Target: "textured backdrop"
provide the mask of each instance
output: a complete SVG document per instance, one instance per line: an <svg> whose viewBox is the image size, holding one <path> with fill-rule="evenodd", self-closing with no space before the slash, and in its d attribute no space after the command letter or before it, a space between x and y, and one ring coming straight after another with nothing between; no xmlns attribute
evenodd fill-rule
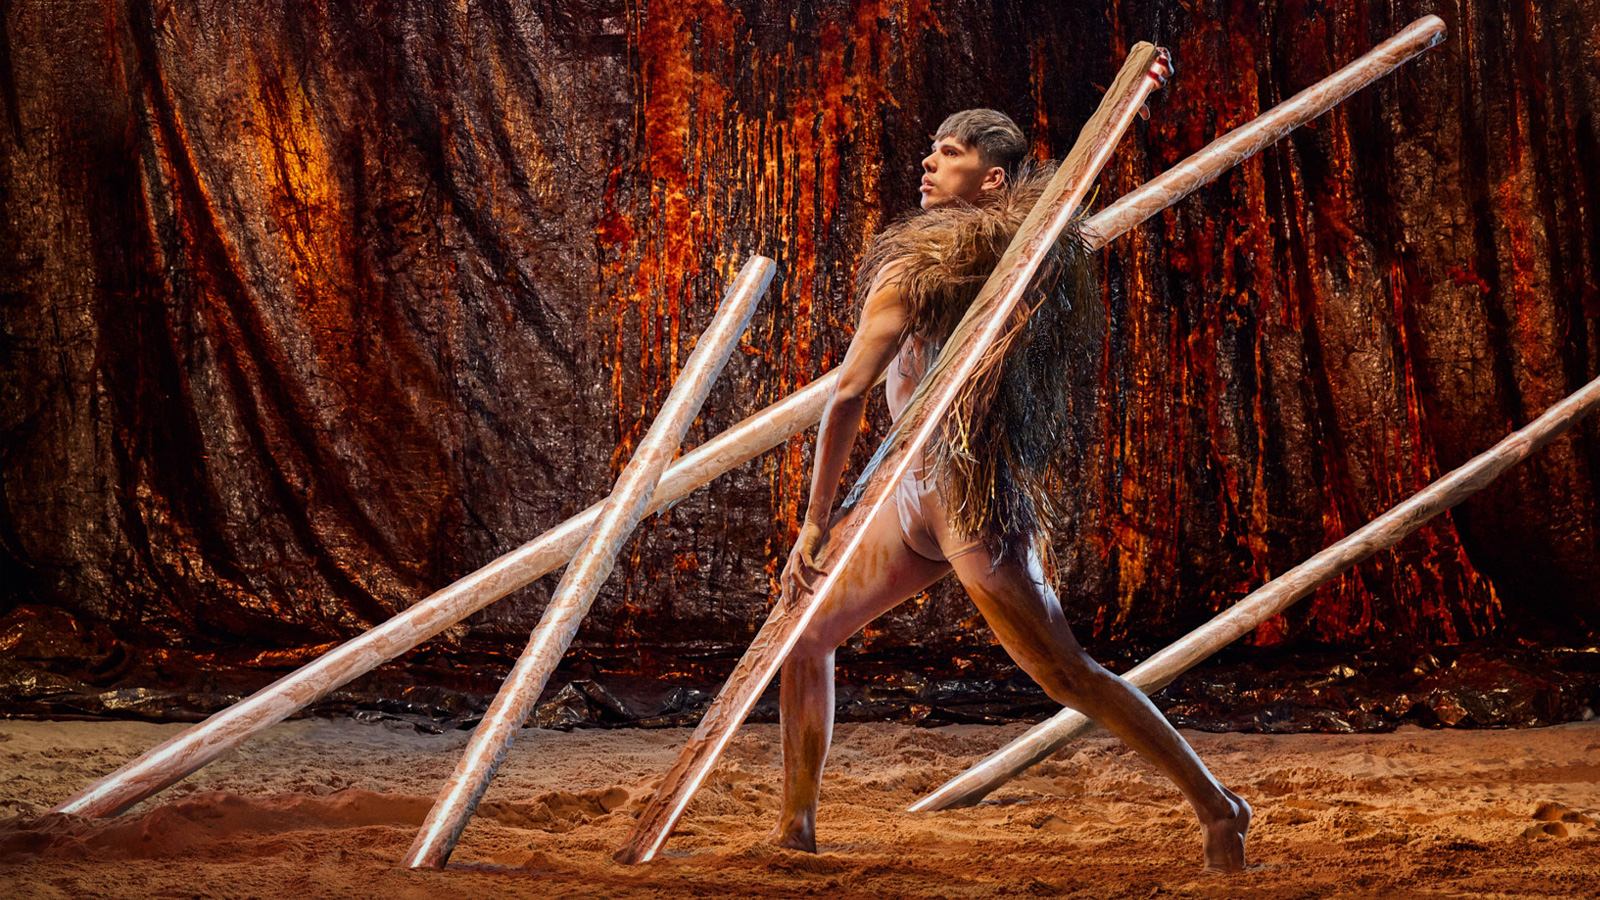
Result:
<svg viewBox="0 0 1600 900"><path fill-rule="evenodd" d="M734 271L753 252L777 257L782 272L688 440L692 445L815 378L839 360L851 334L851 272L870 234L914 205L918 162L943 114L979 104L1009 111L1045 156L1063 154L1134 40L1171 47L1178 72L1101 178L1100 206L1431 11L1449 23L1447 42L1106 250L1106 391L1074 533L1058 547L1064 599L1095 647L1157 646L1456 466L1600 372L1594 315L1600 304L1600 126L1596 117L1600 3L864 2L90 2L0 3L0 460L0 643L27 690L191 683L195 659L222 670L278 669L375 623L602 497ZM1532 623L1558 623L1581 645L1600 616L1595 494L1600 432L1590 423L1473 500L1257 632L1257 647L1430 648ZM651 676L736 654L758 626L802 508L808 445L798 440L704 489L640 530L578 639L579 654ZM945 586L868 629L858 652L942 666L990 643L959 591ZM413 664L491 690L503 669L475 664L516 649L555 585L550 575L421 651Z"/></svg>

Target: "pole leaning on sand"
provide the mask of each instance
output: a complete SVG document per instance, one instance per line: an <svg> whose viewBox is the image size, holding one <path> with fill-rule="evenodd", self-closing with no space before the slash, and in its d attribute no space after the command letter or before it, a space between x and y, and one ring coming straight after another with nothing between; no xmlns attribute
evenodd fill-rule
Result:
<svg viewBox="0 0 1600 900"><path fill-rule="evenodd" d="M660 411L618 479L593 528L568 567L528 643L491 704L402 863L410 868L440 868L445 864L489 784L615 564L617 554L642 517L662 475L750 319L776 268L775 261L756 255L743 267L681 372Z"/></svg>
<svg viewBox="0 0 1600 900"><path fill-rule="evenodd" d="M1145 693L1157 692L1184 672L1370 556L1399 542L1428 521L1482 490L1512 466L1522 462L1600 407L1600 378L1556 404L1531 423L1354 532L1255 591L1214 618L1122 676ZM911 806L910 811L929 811L974 804L996 788L1095 726L1077 711L1063 710Z"/></svg>
<svg viewBox="0 0 1600 900"><path fill-rule="evenodd" d="M1362 88L1387 75L1411 59L1443 41L1446 27L1439 17L1430 15L1419 18L1363 55L1247 123L1224 134L1147 183L1121 197L1085 223L1083 238L1092 247L1101 247L1159 213L1300 126L1326 112Z"/></svg>
<svg viewBox="0 0 1600 900"><path fill-rule="evenodd" d="M410 650L481 609L565 564L594 527L604 503L598 503L418 602L397 615L151 749L57 805L52 812L94 817L113 816L189 775L274 724L329 695L339 687ZM726 472L767 451L816 423L838 376L833 370L791 395L745 419L676 461L662 478L646 511L654 512L673 503Z"/></svg>
<svg viewBox="0 0 1600 900"><path fill-rule="evenodd" d="M1020 305L1044 256L1074 215L1088 190L1147 97L1171 72L1166 52L1146 43L1136 44L1095 114L1088 120L1070 154L1018 230L1005 254L948 340L946 346L861 477L824 552L822 567L828 573L811 595L784 596L741 659L639 819L630 837L613 858L627 864L649 861L657 853L705 777L821 604L831 595L865 535L865 526L877 513L942 421L945 413L1004 332L1013 311Z"/></svg>

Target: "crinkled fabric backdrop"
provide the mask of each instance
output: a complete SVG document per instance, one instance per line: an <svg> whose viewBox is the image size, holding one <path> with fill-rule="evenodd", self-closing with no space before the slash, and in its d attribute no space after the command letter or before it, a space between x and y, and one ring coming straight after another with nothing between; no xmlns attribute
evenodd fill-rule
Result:
<svg viewBox="0 0 1600 900"><path fill-rule="evenodd" d="M154 2L5 3L0 1L0 459L0 619L5 711L186 716L207 710L374 624L603 497L735 271L754 252L776 257L782 272L688 438L694 445L837 365L852 333L851 274L869 236L914 205L918 161L945 113L982 104L1011 112L1043 155L1062 155L1134 40L1171 47L1178 72L1101 177L1100 206L1431 11L1448 21L1448 41L1103 252L1110 334L1075 531L1057 547L1064 603L1091 649L1115 658L1161 645L1490 445L1596 375L1600 242L1599 3L918 2ZM1466 641L1511 648L1532 633L1587 647L1600 611L1596 424L1587 423L1471 501L1265 626L1230 658L1249 665L1304 652L1435 661ZM552 688L589 711L724 674L761 622L804 503L808 440L801 438L715 482L639 529ZM1013 677L959 590L946 584L868 628L843 657L849 670L914 713L928 676L1002 694ZM549 575L339 696L472 716L540 614L558 576Z"/></svg>

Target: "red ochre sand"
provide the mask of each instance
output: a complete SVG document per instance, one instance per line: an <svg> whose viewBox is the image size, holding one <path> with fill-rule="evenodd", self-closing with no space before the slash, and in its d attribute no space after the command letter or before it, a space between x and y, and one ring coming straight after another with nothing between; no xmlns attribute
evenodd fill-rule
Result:
<svg viewBox="0 0 1600 900"><path fill-rule="evenodd" d="M0 722L0 898L254 898L849 897L1318 898L1588 898L1600 895L1600 721L1529 730L1431 732L1408 726L1393 734L1349 736L1187 733L1200 755L1256 809L1251 872L1227 878L1202 874L1195 822L1173 787L1117 741L1100 733L1070 746L974 809L908 814L905 805L1022 731L1021 727L840 725L824 786L818 856L780 850L763 842L778 803L780 750L775 726L743 728L657 862L628 868L611 862L635 815L690 733L686 730L523 730L445 872L395 868L470 734L425 735L395 724L310 720L283 724L119 818L103 820L41 815L53 804L183 727L129 722Z"/></svg>

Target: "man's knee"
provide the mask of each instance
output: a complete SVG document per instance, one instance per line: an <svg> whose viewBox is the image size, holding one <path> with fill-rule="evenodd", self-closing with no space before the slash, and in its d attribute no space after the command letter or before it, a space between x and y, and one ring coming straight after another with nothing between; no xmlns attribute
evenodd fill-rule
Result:
<svg viewBox="0 0 1600 900"><path fill-rule="evenodd" d="M1078 702L1104 688L1106 680L1116 678L1079 648L1056 648L1047 659L1038 661L1030 674L1052 699L1063 705L1077 707Z"/></svg>
<svg viewBox="0 0 1600 900"><path fill-rule="evenodd" d="M786 658L785 666L792 665L813 665L827 661L837 648L837 643L830 642L814 621L798 638Z"/></svg>

